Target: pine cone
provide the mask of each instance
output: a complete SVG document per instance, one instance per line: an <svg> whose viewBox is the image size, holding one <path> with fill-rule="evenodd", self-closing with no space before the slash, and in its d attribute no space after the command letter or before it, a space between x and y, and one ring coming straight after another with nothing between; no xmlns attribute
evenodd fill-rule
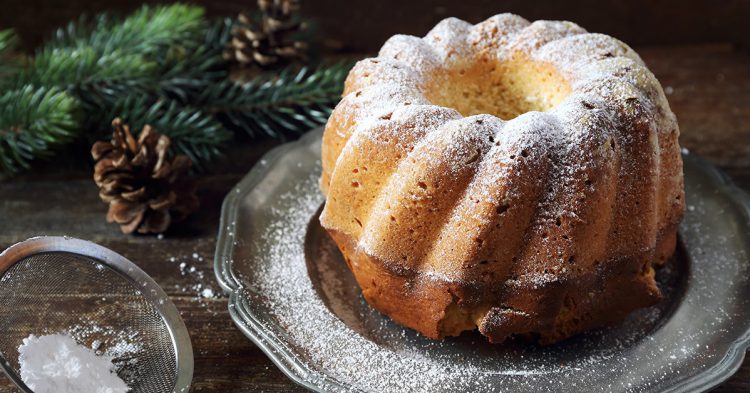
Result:
<svg viewBox="0 0 750 393"><path fill-rule="evenodd" d="M92 147L91 154L96 162L94 175L94 179L100 190L100 198L109 205L106 221L118 223L123 233L162 233L174 222L178 222L185 218L198 207L199 202L196 196L194 183L182 177L193 163L187 156L177 155L170 159L166 158L170 143L169 137L157 133L151 126L146 125L136 140L131 133L128 125L122 123L121 119L115 118L112 123L114 129L112 140L108 142L98 141Z"/></svg>
<svg viewBox="0 0 750 393"><path fill-rule="evenodd" d="M256 65L262 68L269 68L286 64L296 60L305 60L307 46L305 42L292 40L291 35L305 29L305 25L297 20L295 13L299 10L299 0L258 0L258 6L262 14L260 26L255 25L247 14L241 13L238 17L238 26L232 30L232 39L224 53L224 58L244 67Z"/></svg>

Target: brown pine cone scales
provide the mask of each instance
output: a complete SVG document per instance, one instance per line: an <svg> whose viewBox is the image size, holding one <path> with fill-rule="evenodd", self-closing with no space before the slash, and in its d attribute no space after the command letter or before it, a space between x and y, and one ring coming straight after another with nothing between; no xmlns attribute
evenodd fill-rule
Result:
<svg viewBox="0 0 750 393"><path fill-rule="evenodd" d="M254 23L247 14L241 13L238 17L238 25L232 30L232 38L224 53L224 58L244 67L256 65L262 68L285 65L294 60L305 60L307 47L305 42L292 39L294 34L305 29L305 25L297 20L295 14L299 9L299 0L259 0L258 5L262 15L260 23Z"/></svg>
<svg viewBox="0 0 750 393"><path fill-rule="evenodd" d="M98 141L92 147L91 154L96 163L94 175L94 179L100 190L100 198L109 205L106 221L118 223L123 233L161 233L167 230L171 223L181 221L198 207L199 202L196 196L194 183L183 176L193 163L187 156L177 155L172 158L166 158L171 141L167 136L161 135L148 125L143 128L136 140L131 133L128 125L117 118L112 121L114 131L110 142Z"/></svg>

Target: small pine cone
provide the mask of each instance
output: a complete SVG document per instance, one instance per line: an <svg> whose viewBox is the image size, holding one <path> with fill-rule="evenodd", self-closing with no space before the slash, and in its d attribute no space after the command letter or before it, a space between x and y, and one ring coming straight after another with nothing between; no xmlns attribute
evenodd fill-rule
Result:
<svg viewBox="0 0 750 393"><path fill-rule="evenodd" d="M196 196L194 183L183 176L193 163L187 156L177 155L170 159L167 155L171 140L166 136L158 134L151 126L146 125L136 140L131 133L128 125L122 123L121 119L115 118L112 123L114 129L112 140L108 142L100 141L92 145L91 154L96 163L94 170L94 179L100 190L100 198L109 205L106 221L118 223L123 233L130 234L136 231L140 233L161 233L167 230L171 223L181 221L198 207L199 202Z"/></svg>
<svg viewBox="0 0 750 393"><path fill-rule="evenodd" d="M258 6L262 14L261 23L255 24L247 14L241 13L237 18L239 23L232 31L232 38L226 47L223 55L225 59L244 67L258 66L262 68L269 68L284 65L296 60L305 61L307 57L307 46L304 42L292 40L292 35L307 28L305 24L295 20L295 14L299 9L299 0L258 0Z"/></svg>

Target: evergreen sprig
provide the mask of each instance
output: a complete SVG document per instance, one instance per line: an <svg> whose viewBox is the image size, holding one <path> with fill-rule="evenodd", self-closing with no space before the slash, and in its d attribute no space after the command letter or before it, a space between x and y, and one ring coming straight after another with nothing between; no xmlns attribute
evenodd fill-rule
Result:
<svg viewBox="0 0 750 393"><path fill-rule="evenodd" d="M19 71L19 63L15 57L15 51L18 44L18 38L14 30L10 29L5 30L0 30L0 85L7 85L7 78L15 73Z"/></svg>
<svg viewBox="0 0 750 393"><path fill-rule="evenodd" d="M201 7L176 4L167 6L143 6L125 19L104 13L91 18L81 18L56 31L49 41L23 62L14 51L17 38L11 30L0 31L0 174L11 174L28 167L32 160L50 155L59 147L77 140L89 142L109 135L111 118L121 117L138 131L147 123L171 138L176 151L192 158L197 167L221 155L223 144L232 137L230 130L240 130L252 136L266 135L280 137L298 134L324 122L338 99L350 64L299 68L290 66L278 73L264 73L244 83L231 82L222 53L231 37L231 30L236 21L229 19L209 20Z"/></svg>
<svg viewBox="0 0 750 393"><path fill-rule="evenodd" d="M65 144L72 140L76 133L77 123L75 119L75 113L77 109L76 101L66 93L54 88L50 89L45 87L35 88L31 86L27 86L20 89L7 91L0 95L0 173L12 174L21 169L27 169L33 159L49 156L54 148Z"/></svg>
<svg viewBox="0 0 750 393"><path fill-rule="evenodd" d="M79 84L148 78L156 78L158 74L160 57L168 50L176 46L183 46L185 50L193 49L202 43L202 33L206 28L207 22L204 17L202 8L178 4L167 7L156 7L144 6L127 18L120 20L107 14L101 14L92 21L82 18L76 23L69 24L67 28L57 30L53 39L37 52L29 69L21 78L20 82L48 86L53 85L64 88Z"/></svg>
<svg viewBox="0 0 750 393"><path fill-rule="evenodd" d="M0 55L5 55L14 50L18 43L18 38L14 30L10 29L0 30Z"/></svg>
<svg viewBox="0 0 750 393"><path fill-rule="evenodd" d="M184 47L174 47L166 53L161 72L162 75L158 82L158 94L175 99L183 103L195 102L203 91L228 79L228 71L221 54L224 50L224 46L231 36L230 32L234 22L230 19L220 19L209 25L202 40L187 51Z"/></svg>
<svg viewBox="0 0 750 393"><path fill-rule="evenodd" d="M287 68L276 75L262 76L245 83L223 82L205 91L198 101L212 112L217 114L234 129L242 130L252 136L263 134L273 137L284 137L289 134L298 134L325 123L340 96L344 81L352 64L346 62L314 68L304 67L299 69Z"/></svg>

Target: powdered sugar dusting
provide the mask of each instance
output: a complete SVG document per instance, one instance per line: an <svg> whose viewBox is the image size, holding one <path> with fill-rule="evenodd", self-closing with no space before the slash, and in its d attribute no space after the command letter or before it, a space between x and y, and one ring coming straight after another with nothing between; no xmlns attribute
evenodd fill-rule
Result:
<svg viewBox="0 0 750 393"><path fill-rule="evenodd" d="M422 94L423 83L432 73L453 67L455 62L464 65L480 56L498 59L506 59L517 54L528 56L536 61L550 63L568 78L575 92L597 91L589 85L607 77L620 78L648 91L648 97L661 107L667 107L663 94L651 93L658 84L637 54L624 43L607 35L590 33L574 23L563 21L537 21L530 23L525 19L513 14L499 14L476 25L471 25L457 18L447 18L436 25L424 38L402 35L395 35L385 43L376 59L364 59L353 70L348 81L368 85L359 94L365 93L370 88L382 88L393 92L400 91L406 86L416 94ZM360 118L376 117L377 108L372 106L344 105L338 109L342 111L355 110ZM401 97L391 94L388 103L395 105L414 98ZM625 59L633 61L625 70L610 60ZM393 67L399 63L404 67Z"/></svg>
<svg viewBox="0 0 750 393"><path fill-rule="evenodd" d="M251 311L259 317L266 335L270 333L301 362L302 379L335 392L331 378L345 388L367 391L618 391L661 390L720 361L727 347L717 345L716 334L729 339L747 332L749 319L743 317L750 308L749 300L736 295L748 288L747 252L739 247L744 232L726 231L729 221L742 226L732 214L728 200L715 192L716 186L695 173L695 163L686 165L689 212L682 228L687 253L657 273L666 300L658 306L636 311L625 322L610 329L587 333L551 347L540 347L513 340L502 345L488 345L482 337L474 333L440 341L430 341L394 323L368 306L335 246L320 227L314 224L307 233L308 222L317 223L316 211L323 200L317 190L317 167L286 181L291 186L277 193L264 186L264 217L250 216L263 222L260 232L250 230L236 246L245 250L234 255L247 255L247 247L253 250L250 258L235 258L233 265L242 281ZM311 252L305 259L304 248ZM545 277L539 276L533 279L545 281Z"/></svg>
<svg viewBox="0 0 750 393"><path fill-rule="evenodd" d="M493 16L483 22L472 27L468 40L470 45L481 51L494 51L496 58L505 58L509 57L508 48L511 39L515 37L518 32L530 24L527 20L519 16L505 13Z"/></svg>
<svg viewBox="0 0 750 393"><path fill-rule="evenodd" d="M444 64L449 64L462 61L468 56L469 50L466 45L466 41L472 27L472 25L460 19L451 17L440 21L424 38L435 50L438 56Z"/></svg>
<svg viewBox="0 0 750 393"><path fill-rule="evenodd" d="M519 134L541 128L549 132L529 134L528 144L541 143L545 147L526 154L544 154L552 162L547 170L534 173L530 182L543 186L544 194L534 200L529 246L522 250L538 260L555 262L554 270L543 264L538 271L524 271L505 282L510 287L521 281L543 287L570 272L564 265L573 243L560 241L545 254L539 245L549 244L547 229L596 220L596 213L583 210L578 200L593 196L600 184L617 186L618 197L636 189L648 206L640 210L618 200L613 209L616 216L612 227L636 234L626 253L653 250L657 230L679 220L681 209L672 192L679 182L660 188L660 178L678 178L679 163L676 124L657 81L628 46L607 36L589 34L571 22L538 21L527 26L519 17L498 16L475 26L451 17L440 23L423 39L401 36L386 43L378 59L361 61L347 80L347 94L332 116L334 123L352 127L335 130L343 143L354 134L338 161L343 163L358 142L376 144L380 136L387 144L403 129L396 120L398 111L417 102L420 108L430 107L423 84L429 72L473 60L478 51L494 51L498 58L515 54L552 65L568 78L572 91L558 106L544 113L534 112L503 122L486 115L451 120L439 124L413 145L393 176L386 172L385 192L376 196L374 214L387 214L390 207L412 203L430 214L438 211L436 200L426 191L436 178L446 192L465 189L464 181L487 179L475 171L499 150L509 156L498 163L519 169L525 160L512 161L510 144L496 148L491 144L517 125ZM727 323L740 317L741 311L719 310L716 321L692 321L695 314L706 318L712 310L681 305L679 313L672 309L686 284L677 279L686 272L681 264L658 272L668 302L633 313L624 324L610 330L593 332L547 349L510 342L507 346L480 346L474 334L440 342L426 340L375 313L350 288L357 288L334 250L312 257L309 276L303 254L306 221L319 205L314 174L275 200L267 218L270 223L255 242L259 266L243 274L251 305L267 317L265 329L285 332L276 338L312 370L320 370L346 387L370 391L407 391L444 389L450 391L490 390L508 385L519 391L664 389L685 367L707 367L723 354L704 347L716 325L727 335L734 329ZM395 266L406 249L431 250L404 241L380 242L373 235L407 239L390 231L365 231L358 244L369 253ZM454 281L466 271L458 264L444 269L426 269L424 275L437 280ZM735 272L744 254L713 254L712 266ZM500 213L501 202L514 197L478 194L464 198L473 203L495 203ZM485 225L492 221L470 209L446 213ZM450 251L432 249L434 260L457 261L448 255ZM481 240L469 231L446 231L447 235L463 234L469 242ZM503 46L483 45L479 37L502 40ZM702 290L726 295L711 281ZM664 205L675 213L652 212L652 205ZM720 272L690 278L690 286ZM314 383L330 383L307 368ZM500 124L488 132L482 122ZM697 261L692 244L688 244L690 257ZM690 322L678 316L688 310ZM321 240L312 249L326 249ZM358 181L345 186L361 189ZM734 290L743 283L730 281ZM408 240L420 242L419 233ZM737 273L747 281L746 270ZM661 163L676 162L671 169ZM373 220L390 226L389 220Z"/></svg>
<svg viewBox="0 0 750 393"><path fill-rule="evenodd" d="M105 355L111 357L116 360L116 367L121 368L137 365L139 356L141 356L146 344L143 337L138 330L131 328L116 329L106 326L91 324L89 325L74 325L67 329L66 333L79 342L84 343L92 342L91 347L100 355Z"/></svg>
<svg viewBox="0 0 750 393"><path fill-rule="evenodd" d="M440 62L436 53L433 48L422 39L417 37L405 35L395 35L388 39L380 50L378 57L385 59L393 59L405 63L412 71L413 76L418 78L418 73L413 70L424 70L422 71L435 70L440 66Z"/></svg>
<svg viewBox="0 0 750 393"><path fill-rule="evenodd" d="M515 50L529 53L551 42L565 38L574 35L586 33L584 29L574 23L566 21L555 21L539 20L533 22L526 28L520 31L514 38L510 45Z"/></svg>

